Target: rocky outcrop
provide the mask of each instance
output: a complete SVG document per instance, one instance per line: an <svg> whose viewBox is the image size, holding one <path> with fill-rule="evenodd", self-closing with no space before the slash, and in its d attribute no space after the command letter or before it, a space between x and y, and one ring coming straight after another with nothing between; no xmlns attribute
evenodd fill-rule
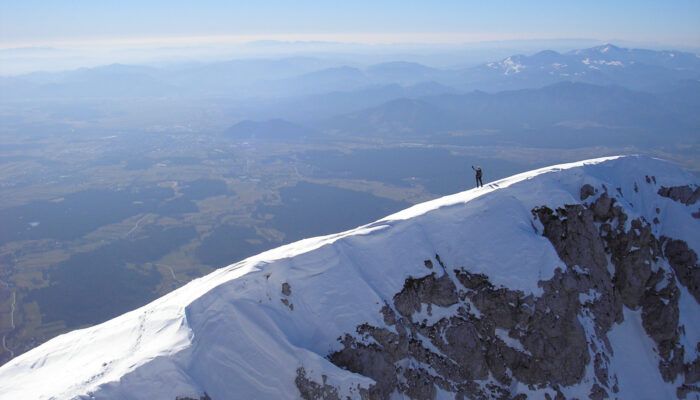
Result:
<svg viewBox="0 0 700 400"><path fill-rule="evenodd" d="M485 275L474 274L462 268L453 270L454 278L448 272L437 278L434 273L421 278L407 278L402 290L382 310L386 327L380 327L363 324L357 328L356 334L347 334L341 339L342 349L330 355L329 359L338 366L374 379L376 383L368 390L371 399L388 399L393 391L415 399L434 399L438 389L454 393L460 398L511 398L510 387L514 380L538 387L551 387L555 397L557 385L570 385L580 381L590 360L585 332L577 317L579 309L579 294L568 273L558 271L553 279L542 283L544 295L536 298L518 291L494 287ZM418 318L429 305L441 307L441 314L447 309L455 309L432 324ZM490 377L495 379L487 385L481 385Z"/></svg>
<svg viewBox="0 0 700 400"><path fill-rule="evenodd" d="M591 196L595 195L595 190L593 186L589 184L585 184L581 187L580 192L580 199L581 201L585 200Z"/></svg>
<svg viewBox="0 0 700 400"><path fill-rule="evenodd" d="M442 268L425 276L407 278L401 290L381 310L384 326L360 324L354 333L348 333L340 338L341 349L327 356L335 365L375 380L365 394L369 399L389 399L394 392L415 399L434 399L439 391L452 392L458 398L518 398L519 394L510 391L516 381L551 398L565 398L559 388L582 383L588 366L592 365L594 378L588 382L590 399L605 399L618 392L617 379L609 370L610 359L614 354L607 335L614 325L623 321L623 307L641 311L643 328L656 345L661 360L658 367L663 379L669 382L684 378L678 393L692 393L700 376L700 361L684 364L684 348L680 345L679 306L680 291L675 277L698 299L700 282L696 255L683 241L656 237L648 221L630 218L603 187L598 197L587 203L566 205L555 210L542 206L532 210L533 216L544 226L543 236L550 241L563 263L549 280L538 282L543 294L537 296L493 285L487 275L472 273L467 265L449 269L437 254L435 259ZM581 200L591 199L598 192L591 185L581 187ZM581 324L584 318L593 322L593 333ZM433 260L424 260L422 264L432 271ZM670 270L661 266L661 258L667 259Z"/></svg>
<svg viewBox="0 0 700 400"><path fill-rule="evenodd" d="M669 198L684 205L689 206L696 204L700 198L700 187L698 186L684 185L686 186L662 187L658 190L658 194L663 197ZM691 212L691 216L696 219L700 219L700 208L698 210Z"/></svg>
<svg viewBox="0 0 700 400"><path fill-rule="evenodd" d="M292 311L294 310L294 304L290 301L289 297L291 296L291 287L289 283L285 282L282 285L281 293L286 297L280 299L282 303L286 306Z"/></svg>
<svg viewBox="0 0 700 400"><path fill-rule="evenodd" d="M467 296L483 316L478 321L486 330L493 325L493 329L501 330L503 334L497 335L498 339L521 345L515 347L507 346L500 348L495 346L502 355L501 363L492 365L491 373L501 377L500 381L507 383L509 374L522 383L544 386L569 385L579 381L583 377L589 358L584 330L577 318L579 310L579 301L575 283L567 273L557 270L553 279L541 283L544 293L541 297L526 296L521 292L479 284L486 277L473 275L463 269L456 272L458 280L467 288L479 288L468 290ZM492 337L493 342L501 343Z"/></svg>
<svg viewBox="0 0 700 400"><path fill-rule="evenodd" d="M677 202L687 205L692 205L696 203L700 198L700 187L696 186L684 185L686 186L682 186L666 187L662 186L658 191L658 194L663 197L669 198Z"/></svg>
<svg viewBox="0 0 700 400"><path fill-rule="evenodd" d="M664 277L664 272L659 270L648 283L646 292L642 301L642 323L646 332L656 343L659 355L662 359L659 369L664 380L673 381L675 377L684 372L683 358L684 350L680 345L679 312L678 304L680 293L672 277ZM666 285L659 285L665 280L667 281ZM657 289L658 285L662 288Z"/></svg>
<svg viewBox="0 0 700 400"><path fill-rule="evenodd" d="M554 211L539 212L538 217L545 227L545 236L549 238L561 258L570 268L585 267L588 273L599 278L592 288L599 294L591 310L595 318L597 336L606 342L605 334L611 329L612 315L616 323L621 321L620 302L631 310L642 308L642 321L647 334L655 341L661 360L658 368L665 381L674 381L677 376L688 372L691 366L683 364L683 349L679 342L680 335L678 302L680 294L675 284L675 275L690 291L696 282L697 258L684 241L654 237L650 224L641 219L630 220L630 230L625 230L627 216L620 207L615 207L615 200L603 193L596 201L588 205L570 205L557 210L557 218L553 218ZM664 252L675 273L660 268L658 264L664 244L672 247ZM608 262L600 263L601 257L609 257L615 272L613 277L607 277L604 269ZM606 358L606 352L598 352L595 361ZM597 361L595 368L601 381L600 368ZM598 236L590 235L596 228L599 232ZM606 249L600 254L600 244Z"/></svg>
<svg viewBox="0 0 700 400"><path fill-rule="evenodd" d="M698 266L698 256L684 241L671 239L666 237L662 237L662 241L664 245L664 254L680 281L689 291L700 304L700 266Z"/></svg>
<svg viewBox="0 0 700 400"><path fill-rule="evenodd" d="M295 379L296 386L300 393L301 398L305 400L341 400L337 389L331 385L327 384L327 378L324 374L322 377L322 383L318 383L308 378L307 378L305 369L301 367L297 369L297 376Z"/></svg>
<svg viewBox="0 0 700 400"><path fill-rule="evenodd" d="M186 397L179 397L181 396L176 397L176 400L211 400L210 396L205 392L203 395L198 398Z"/></svg>
<svg viewBox="0 0 700 400"><path fill-rule="evenodd" d="M615 292L614 282L608 269L608 254L610 250L603 236L612 236L615 229L623 227L627 217L613 206L613 200L604 193L591 205L569 205L555 211L545 207L536 208L533 213L544 226L544 236L548 238L567 267L567 271L575 277L569 285L575 284L580 293L595 293L595 301L584 302L583 306L590 310L596 318L596 327L598 335L602 335L610 329L614 323L622 321L622 300Z"/></svg>
<svg viewBox="0 0 700 400"><path fill-rule="evenodd" d="M427 311L430 316L431 314L432 305L447 307L457 303L456 287L450 278L446 273L437 279L435 272L422 278L408 278L405 283L402 291L394 296L394 304L398 312L403 316L410 319L412 314L421 310L422 304L427 304Z"/></svg>
<svg viewBox="0 0 700 400"><path fill-rule="evenodd" d="M284 282L282 285L282 287L281 291L284 296L290 296L291 294L291 287L288 282Z"/></svg>

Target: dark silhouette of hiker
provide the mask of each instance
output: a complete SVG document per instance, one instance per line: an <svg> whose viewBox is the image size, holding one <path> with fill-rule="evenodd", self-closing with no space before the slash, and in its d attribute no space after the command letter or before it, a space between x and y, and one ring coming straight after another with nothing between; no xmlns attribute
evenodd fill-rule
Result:
<svg viewBox="0 0 700 400"><path fill-rule="evenodd" d="M473 165L472 168L475 172L475 175L477 188L479 187L483 187L482 176L482 170L480 166L474 167Z"/></svg>

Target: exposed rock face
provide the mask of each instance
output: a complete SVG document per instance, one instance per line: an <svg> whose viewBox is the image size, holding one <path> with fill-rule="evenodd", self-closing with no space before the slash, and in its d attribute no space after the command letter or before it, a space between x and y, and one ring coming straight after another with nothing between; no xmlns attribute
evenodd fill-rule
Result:
<svg viewBox="0 0 700 400"><path fill-rule="evenodd" d="M662 187L658 190L658 194L663 197L669 198L684 205L689 206L696 204L700 198L700 187L693 185L684 185L686 186ZM700 219L700 208L698 210L691 212L691 216L696 219Z"/></svg>
<svg viewBox="0 0 700 400"><path fill-rule="evenodd" d="M279 300L292 311L294 310L294 304L290 301L289 296L291 296L291 287L289 283L285 282L282 285L281 293L286 297Z"/></svg>
<svg viewBox="0 0 700 400"><path fill-rule="evenodd" d="M589 197L594 195L595 194L595 190L593 186L589 184L585 184L581 187L580 194L580 200L585 200Z"/></svg>
<svg viewBox="0 0 700 400"><path fill-rule="evenodd" d="M393 307L387 303L382 310L387 327L377 327L366 324L357 327L357 335L348 334L342 339L343 349L330 355L332 363L369 377L377 382L369 391L370 398L387 399L395 391L415 399L434 399L438 389L455 393L461 398L511 397L509 387L514 380L539 387L553 387L574 384L582 379L590 359L584 330L577 318L579 307L578 291L570 276L559 271L553 279L543 283L544 295L536 298L517 291L494 287L485 275L473 274L462 268L452 271L460 288L447 273L436 279L435 273L419 279L408 278L402 291L394 297ZM416 321L416 314L422 311L423 304L455 308L431 325L425 319ZM491 376L496 381L484 386L478 382L486 380Z"/></svg>
<svg viewBox="0 0 700 400"><path fill-rule="evenodd" d="M297 369L297 376L295 380L295 383L300 392L301 398L305 400L340 400L337 388L327 384L326 381L327 377L323 374L322 379L322 383L318 383L308 378L307 378L305 369L301 367Z"/></svg>
<svg viewBox="0 0 700 400"><path fill-rule="evenodd" d="M394 296L394 303L397 310L400 314L410 320L413 313L421 310L422 304L428 304L428 314L430 315L431 305L446 307L456 304L458 300L456 292L456 288L450 277L446 274L437 279L433 273L422 278L411 278L407 279L401 292Z"/></svg>
<svg viewBox="0 0 700 400"><path fill-rule="evenodd" d="M669 198L673 200L681 203L687 205L692 205L696 203L700 198L700 187L691 187L689 184L684 186L666 187L661 187L658 192L660 196Z"/></svg>
<svg viewBox="0 0 700 400"><path fill-rule="evenodd" d="M589 357L587 350L585 332L576 317L579 310L578 294L569 276L559 270L555 273L555 277L543 283L544 294L539 297L526 296L521 292L479 284L484 281L484 276L476 276L460 269L456 274L461 284L469 289L467 296L482 314L478 322L490 336L490 340L499 344L495 347L502 356L498 363L491 363L491 373L504 383L510 382L507 376L511 375L520 382L539 385L570 385L580 380L583 376ZM508 337L521 343L522 350L506 346L499 349L500 342L488 328L504 330ZM489 341L481 344L488 347Z"/></svg>
<svg viewBox="0 0 700 400"><path fill-rule="evenodd" d="M290 296L291 294L291 287L289 283L285 282L282 285L282 289L281 291L284 296Z"/></svg>
<svg viewBox="0 0 700 400"><path fill-rule="evenodd" d="M203 395L198 398L184 397L176 397L176 400L212 400L206 392Z"/></svg>
<svg viewBox="0 0 700 400"><path fill-rule="evenodd" d="M664 244L664 253L670 264L681 282L691 293L700 304L700 266L698 266L698 258L696 253L688 247L687 243L680 240L675 240L665 237L661 237Z"/></svg>
<svg viewBox="0 0 700 400"><path fill-rule="evenodd" d="M607 343L605 335L611 327L611 322L621 322L621 303L632 310L642 307L642 322L647 333L656 343L661 359L659 369L664 380L673 382L679 374L685 374L687 383L693 365L683 365L683 349L679 343L680 334L678 301L680 296L673 273L667 273L658 266L664 242L672 248L665 255L682 284L692 291L697 282L697 255L681 240L658 239L652 233L651 225L640 219L630 221L631 229L625 231L625 223L628 218L622 210L614 205L615 201L603 193L595 202L587 206L570 205L556 211L563 218L555 219L550 217L548 222L541 211L539 217L545 227L545 236L550 239L562 260L572 269L576 266L585 267L590 276L596 280L592 288L599 294L591 309L595 318L597 336ZM605 381L598 360L607 358L609 351L596 354L595 370L599 381ZM607 254L615 271L613 279L607 275L607 262L601 260ZM604 246L605 252L601 254L597 240ZM597 228L600 233L597 237L589 233ZM685 273L685 280L680 274Z"/></svg>
<svg viewBox="0 0 700 400"><path fill-rule="evenodd" d="M594 379L588 383L590 399L605 399L618 392L617 377L608 370L613 351L607 335L614 325L623 321L623 307L641 311L643 327L656 345L660 358L659 370L665 381L674 381L680 376L685 384L677 390L679 396L693 392L700 377L700 360L684 364L684 349L680 344L679 305L680 292L675 277L699 300L700 277L696 254L681 240L654 237L651 224L641 219L631 220L603 188L602 194L590 203L566 205L555 210L542 206L531 211L544 228L543 235L550 241L563 263L551 279L539 282L543 294L537 296L493 285L486 275L471 273L468 267L447 268L437 254L435 259L443 268L424 276L407 278L401 290L381 309L385 326L359 325L354 333L347 333L340 340L343 348L329 355L330 361L347 370L372 378L375 382L364 395L371 399L389 399L394 392L415 399L435 399L439 390L454 393L457 398L525 398L512 390L515 381L535 390L543 390L547 398L565 398L559 388L582 383L588 365L592 366ZM304 382L302 373L303 397L320 391L321 384ZM589 199L597 192L591 185L581 188L581 199ZM592 322L594 332L588 332L582 323L584 319ZM661 268L660 261L665 257L673 270ZM425 260L423 264L431 270L434 262Z"/></svg>
<svg viewBox="0 0 700 400"><path fill-rule="evenodd" d="M700 386L683 384L677 390L677 396L679 399L683 399L687 398L688 394L695 393L700 393Z"/></svg>

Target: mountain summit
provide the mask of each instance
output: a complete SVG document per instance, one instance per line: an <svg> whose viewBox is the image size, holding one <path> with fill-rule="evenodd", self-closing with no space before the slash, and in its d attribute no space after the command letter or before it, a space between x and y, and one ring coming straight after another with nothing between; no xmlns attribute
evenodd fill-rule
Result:
<svg viewBox="0 0 700 400"><path fill-rule="evenodd" d="M700 371L700 272L697 255L700 250L700 191L693 176L662 160L632 156L596 159L535 170L415 206L357 229L289 244L217 270L145 306L97 326L61 335L0 367L0 396L4 399L343 399L347 398L388 399L399 395L414 399L457 398L672 398L699 395Z"/></svg>

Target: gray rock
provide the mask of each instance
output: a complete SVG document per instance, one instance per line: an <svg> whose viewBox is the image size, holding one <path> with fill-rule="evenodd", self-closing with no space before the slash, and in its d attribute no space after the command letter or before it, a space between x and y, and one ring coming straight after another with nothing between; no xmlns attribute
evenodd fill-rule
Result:
<svg viewBox="0 0 700 400"><path fill-rule="evenodd" d="M288 282L284 282L282 285L282 291L281 289L282 294L286 296L290 296L291 294L291 287Z"/></svg>
<svg viewBox="0 0 700 400"><path fill-rule="evenodd" d="M700 266L698 266L698 256L693 250L689 248L686 242L678 240L662 237L664 255L668 259L669 263L675 272L679 280L688 290L694 297L699 304L700 302Z"/></svg>
<svg viewBox="0 0 700 400"><path fill-rule="evenodd" d="M684 186L666 187L662 186L657 192L660 196L664 197L669 198L677 202L687 205L692 205L696 203L700 198L700 187L695 186L694 188L689 185Z"/></svg>
<svg viewBox="0 0 700 400"><path fill-rule="evenodd" d="M455 398L515 398L524 397L510 391L514 380L533 388L547 388L556 399L565 398L558 387L580 384L589 364L593 363L594 378L589 384L589 398L602 399L618 392L617 379L608 373L613 350L607 336L612 327L623 320L622 306L641 310L643 327L656 345L660 357L659 370L665 381L675 381L679 375L685 375L685 385L679 388L679 394L691 393L700 375L700 361L683 364L684 349L679 342L680 335L678 302L680 293L673 276L664 277L665 270L656 264L665 256L679 280L697 298L700 284L696 254L682 241L655 237L650 224L641 219L632 220L626 230L628 216L605 191L591 204L571 204L555 210L543 206L531 210L544 227L543 236L549 240L563 263L550 280L538 282L543 292L540 296L526 295L520 291L494 286L486 275L473 273L463 266L448 273L445 263L436 255L436 260L445 272L439 278L435 272L422 277L408 277L401 290L381 310L385 326L359 325L355 333L342 336L340 350L328 355L331 362L350 371L372 378L376 382L365 393L372 399L389 399L394 392L410 398L433 399L439 390L456 394ZM432 306L447 307L457 305L449 314L431 323L414 317L426 304L429 316ZM588 337L580 321L581 316L588 316L595 324L594 337ZM582 198L591 197L590 188L582 188ZM429 260L422 264L431 269L433 262ZM495 379L492 383L483 384L489 378Z"/></svg>
<svg viewBox="0 0 700 400"><path fill-rule="evenodd" d="M594 195L595 193L595 189L589 184L585 184L581 187L580 192L580 200L583 201L587 199L589 197Z"/></svg>
<svg viewBox="0 0 700 400"><path fill-rule="evenodd" d="M700 393L700 386L683 384L677 390L677 397L680 399L686 399L688 395L688 394L695 393Z"/></svg>
<svg viewBox="0 0 700 400"><path fill-rule="evenodd" d="M589 394L589 399L594 400L601 400L609 398L608 393L605 391L606 390L597 384L594 384L591 389L590 393Z"/></svg>
<svg viewBox="0 0 700 400"><path fill-rule="evenodd" d="M596 201L593 205L593 209L594 215L597 220L604 221L609 219L613 216L610 213L615 200L611 198L604 192Z"/></svg>
<svg viewBox="0 0 700 400"><path fill-rule="evenodd" d="M696 383L700 382L700 356L691 363L686 364L684 369L685 377L685 383L690 384Z"/></svg>
<svg viewBox="0 0 700 400"><path fill-rule="evenodd" d="M409 369L405 370L404 375L405 387L402 388L401 392L407 395L410 399L421 400L432 400L436 398L437 390L434 384L434 378L425 370L421 368L416 369Z"/></svg>
<svg viewBox="0 0 700 400"><path fill-rule="evenodd" d="M300 397L305 400L340 400L337 388L334 387L326 383L327 376L322 375L323 383L318 383L308 378L307 378L305 369L301 367L297 369L297 376L295 379L295 384L300 393Z"/></svg>
<svg viewBox="0 0 700 400"><path fill-rule="evenodd" d="M458 302L455 285L446 273L437 279L434 273L421 278L416 278L410 277L406 280L402 291L394 296L394 303L398 312L405 317L411 317L412 314L421 310L422 304L431 304L444 307L450 306Z"/></svg>
<svg viewBox="0 0 700 400"><path fill-rule="evenodd" d="M184 396L185 397L177 396L175 400L211 400L211 398L206 392L198 398L195 398Z"/></svg>
<svg viewBox="0 0 700 400"><path fill-rule="evenodd" d="M631 309L637 309L642 298L648 281L652 272L651 267L659 252L659 243L651 233L651 226L642 224L641 220L634 220L632 224L633 228L626 232L619 232L608 237L607 245L611 252L612 260L615 266L615 285L624 304Z"/></svg>

